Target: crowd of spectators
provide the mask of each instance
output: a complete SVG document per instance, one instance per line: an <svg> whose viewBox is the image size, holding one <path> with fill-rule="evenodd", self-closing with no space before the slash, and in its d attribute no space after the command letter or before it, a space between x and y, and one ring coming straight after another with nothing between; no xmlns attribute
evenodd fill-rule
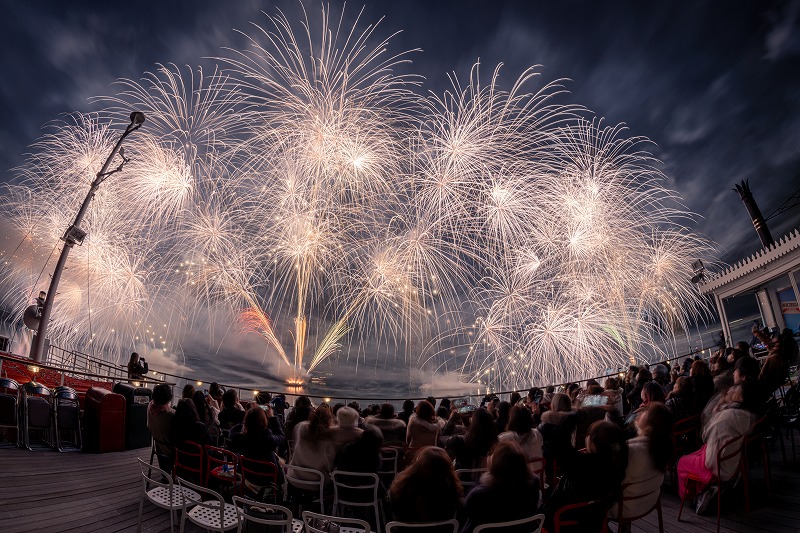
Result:
<svg viewBox="0 0 800 533"><path fill-rule="evenodd" d="M678 492L682 495L688 475L704 480L697 488L696 504L701 511L714 489L705 487L719 470L723 482L734 478L738 467L735 459L716 466L717 452L726 441L747 433L775 390L784 383L790 363L797 358L797 346L790 334L764 339L768 353L763 365L753 357L746 342L722 349L707 362L696 356L673 365L662 363L651 367L631 365L627 372L607 378L602 386L593 380L544 389L533 388L523 397L515 392L506 402L491 394L476 406L463 400L429 398L415 403L407 399L398 414L391 403L363 408L357 403L314 406L308 396L299 396L291 408L280 398L261 392L246 410L236 393L213 384L207 394L187 384L173 411L171 389L165 385L155 387L147 419L161 458L169 457L180 442L220 443L245 456L320 471L327 481L332 471L379 473L382 448L402 450L403 468L382 487L390 519L413 522L441 521L457 517L464 533L483 523L515 520L540 512L546 515L546 527L551 530L557 509L578 502L599 502L576 513L584 531L599 530L605 517L637 516L653 508L668 469L675 468ZM703 442L702 447L675 460L672 435L675 422L696 417ZM458 469L479 469L478 475L466 479L456 474ZM301 480L314 478L299 469L290 477Z"/></svg>

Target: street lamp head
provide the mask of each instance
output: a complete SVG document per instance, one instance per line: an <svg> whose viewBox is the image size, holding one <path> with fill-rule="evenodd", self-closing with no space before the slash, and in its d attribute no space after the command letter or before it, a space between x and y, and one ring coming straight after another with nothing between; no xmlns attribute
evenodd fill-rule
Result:
<svg viewBox="0 0 800 533"><path fill-rule="evenodd" d="M130 118L131 122L133 126L140 126L145 121L145 117L144 113L136 111L135 111L131 113Z"/></svg>

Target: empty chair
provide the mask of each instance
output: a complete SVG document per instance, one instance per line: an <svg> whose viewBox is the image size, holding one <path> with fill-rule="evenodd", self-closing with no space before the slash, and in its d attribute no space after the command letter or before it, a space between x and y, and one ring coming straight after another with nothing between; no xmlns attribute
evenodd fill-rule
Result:
<svg viewBox="0 0 800 533"><path fill-rule="evenodd" d="M42 442L49 446L51 445L52 437L52 408L51 401L52 393L49 388L35 382L28 382L23 385L21 399L20 399L22 411L22 436L23 444L28 450L32 450L30 443L30 433L31 429L38 430L42 433Z"/></svg>
<svg viewBox="0 0 800 533"><path fill-rule="evenodd" d="M483 524L474 528L473 533L481 533L485 531L493 531L491 530L505 531L509 528L513 528L516 530L520 530L524 526L526 533L540 533L544 524L545 516L542 514L538 514L530 517L511 521Z"/></svg>
<svg viewBox="0 0 800 533"><path fill-rule="evenodd" d="M336 517L315 513L308 511L303 511L302 516L303 525L305 533L328 533L331 524L338 526L339 533L370 533L370 527L368 523L363 520L357 519Z"/></svg>
<svg viewBox="0 0 800 533"><path fill-rule="evenodd" d="M196 485L178 477L177 482L181 489L190 489L197 493L199 497L195 499L190 498L185 492L186 497L182 498L183 510L181 519L180 532L183 533L185 526L185 522L187 518L193 523L206 529L223 532L239 527L239 519L237 506L226 503L220 494L212 490ZM209 495L209 499L203 500L202 495Z"/></svg>
<svg viewBox="0 0 800 533"><path fill-rule="evenodd" d="M19 429L19 416L20 388L18 382L9 378L0 378L0 428L3 428L3 432L7 433L9 429L13 429L15 436L15 443L18 448L21 444L21 433ZM9 438L8 442L11 442Z"/></svg>
<svg viewBox="0 0 800 533"><path fill-rule="evenodd" d="M63 452L65 447L61 439L62 433L70 433L73 439L67 442L71 448L78 450L82 449L82 443L80 419L80 406L77 392L72 388L64 386L60 386L55 389L53 395L53 433L55 442L55 446L58 451Z"/></svg>
<svg viewBox="0 0 800 533"><path fill-rule="evenodd" d="M376 530L380 533L381 522L380 515L380 500L378 493L380 482L377 474L341 471L333 471L331 475L334 491L334 498L333 509L335 513L339 513L340 506L359 507L373 507L376 521Z"/></svg>
<svg viewBox="0 0 800 533"><path fill-rule="evenodd" d="M307 492L318 494L319 499L320 511L324 514L324 496L325 476L321 471L314 469L290 465L284 465L284 473L287 483L297 489ZM297 476L302 475L302 477Z"/></svg>
<svg viewBox="0 0 800 533"><path fill-rule="evenodd" d="M278 526L285 533L292 533L293 529L293 514L288 508L278 505L258 502L236 496L232 496L233 504L236 507L238 519L238 525L237 532L242 533L249 524L270 526ZM276 532L275 527L269 527L268 530L272 532Z"/></svg>
<svg viewBox="0 0 800 533"><path fill-rule="evenodd" d="M137 532L141 531L143 509L145 498L158 507L170 510L170 532L174 527L174 511L184 507L183 498L185 497L193 501L198 501L202 497L196 492L187 488L182 488L174 484L171 476L163 470L137 458L141 466L143 487L139 508ZM152 469L163 478L159 480L152 477Z"/></svg>
<svg viewBox="0 0 800 533"><path fill-rule="evenodd" d="M385 527L385 533L446 533L450 531L453 533L457 533L459 528L458 520L452 519L447 521L420 523L415 523L396 521L388 522Z"/></svg>

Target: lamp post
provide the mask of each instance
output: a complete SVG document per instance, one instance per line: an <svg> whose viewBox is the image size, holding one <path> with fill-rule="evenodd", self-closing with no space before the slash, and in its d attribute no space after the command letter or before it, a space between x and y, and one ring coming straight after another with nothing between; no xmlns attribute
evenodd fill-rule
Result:
<svg viewBox="0 0 800 533"><path fill-rule="evenodd" d="M139 128L146 121L143 113L134 111L130 116L131 123L127 126L93 181L87 194L73 222L67 229L62 237L64 244L53 274L40 315L38 327L31 346L30 357L36 362L41 362L43 357L43 350L45 343L51 310L61 276L70 250L76 244L81 245L86 233L79 226L98 187L112 174L120 171L127 160L121 148L123 140L131 133ZM108 170L112 160L119 151L122 157L122 161L114 170Z"/></svg>

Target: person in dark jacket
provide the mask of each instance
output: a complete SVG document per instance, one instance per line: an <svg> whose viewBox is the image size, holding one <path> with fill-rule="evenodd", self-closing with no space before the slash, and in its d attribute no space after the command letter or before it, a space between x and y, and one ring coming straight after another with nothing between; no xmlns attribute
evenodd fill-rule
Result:
<svg viewBox="0 0 800 533"><path fill-rule="evenodd" d="M542 421L538 428L543 438L543 450L544 456L548 461L548 467L552 468L553 460L560 460L570 450L574 450L573 435L576 429L577 420L575 414L571 409L571 400L566 394L558 393L553 396L551 404L551 409L542 415Z"/></svg>
<svg viewBox="0 0 800 533"><path fill-rule="evenodd" d="M557 487L541 509L546 516L545 527L548 531L554 531L554 517L557 510L567 505L581 502L600 501L602 505L570 512L570 519L578 519L577 531L600 531L607 512L612 502L620 497L622 481L626 471L628 454L627 445L623 431L615 424L605 421L598 421L592 425L586 438L586 453L579 453L573 448L567 452L567 456L563 462L563 475Z"/></svg>
<svg viewBox="0 0 800 533"><path fill-rule="evenodd" d="M127 369L129 375L129 379L134 380L140 380L145 378L149 370L148 365L144 358L140 358L139 353L133 352L130 357Z"/></svg>
<svg viewBox="0 0 800 533"><path fill-rule="evenodd" d="M481 477L480 483L470 491L465 500L463 526L460 533L471 533L476 526L483 524L516 520L531 516L535 513L532 506L533 502L539 502L539 478L528 469L525 453L515 441L502 441L495 447L489 459L489 471ZM531 530L530 525L503 529L508 533L526 533Z"/></svg>
<svg viewBox="0 0 800 533"><path fill-rule="evenodd" d="M171 424L171 428L172 442L179 443L189 441L202 445L208 444L212 444L212 439L205 424L200 419L194 403L192 399L185 398L178 401Z"/></svg>
<svg viewBox="0 0 800 533"><path fill-rule="evenodd" d="M238 427L231 430L231 450L253 459L273 462L278 465L274 453L284 441L283 429L274 415L270 406L265 410L257 406L249 409L245 414L241 430L237 431Z"/></svg>
<svg viewBox="0 0 800 533"><path fill-rule="evenodd" d="M224 392L222 396L222 409L219 413L218 417L221 430L229 430L235 426L242 423L244 419L245 412L238 400L238 396L235 389L229 389Z"/></svg>

